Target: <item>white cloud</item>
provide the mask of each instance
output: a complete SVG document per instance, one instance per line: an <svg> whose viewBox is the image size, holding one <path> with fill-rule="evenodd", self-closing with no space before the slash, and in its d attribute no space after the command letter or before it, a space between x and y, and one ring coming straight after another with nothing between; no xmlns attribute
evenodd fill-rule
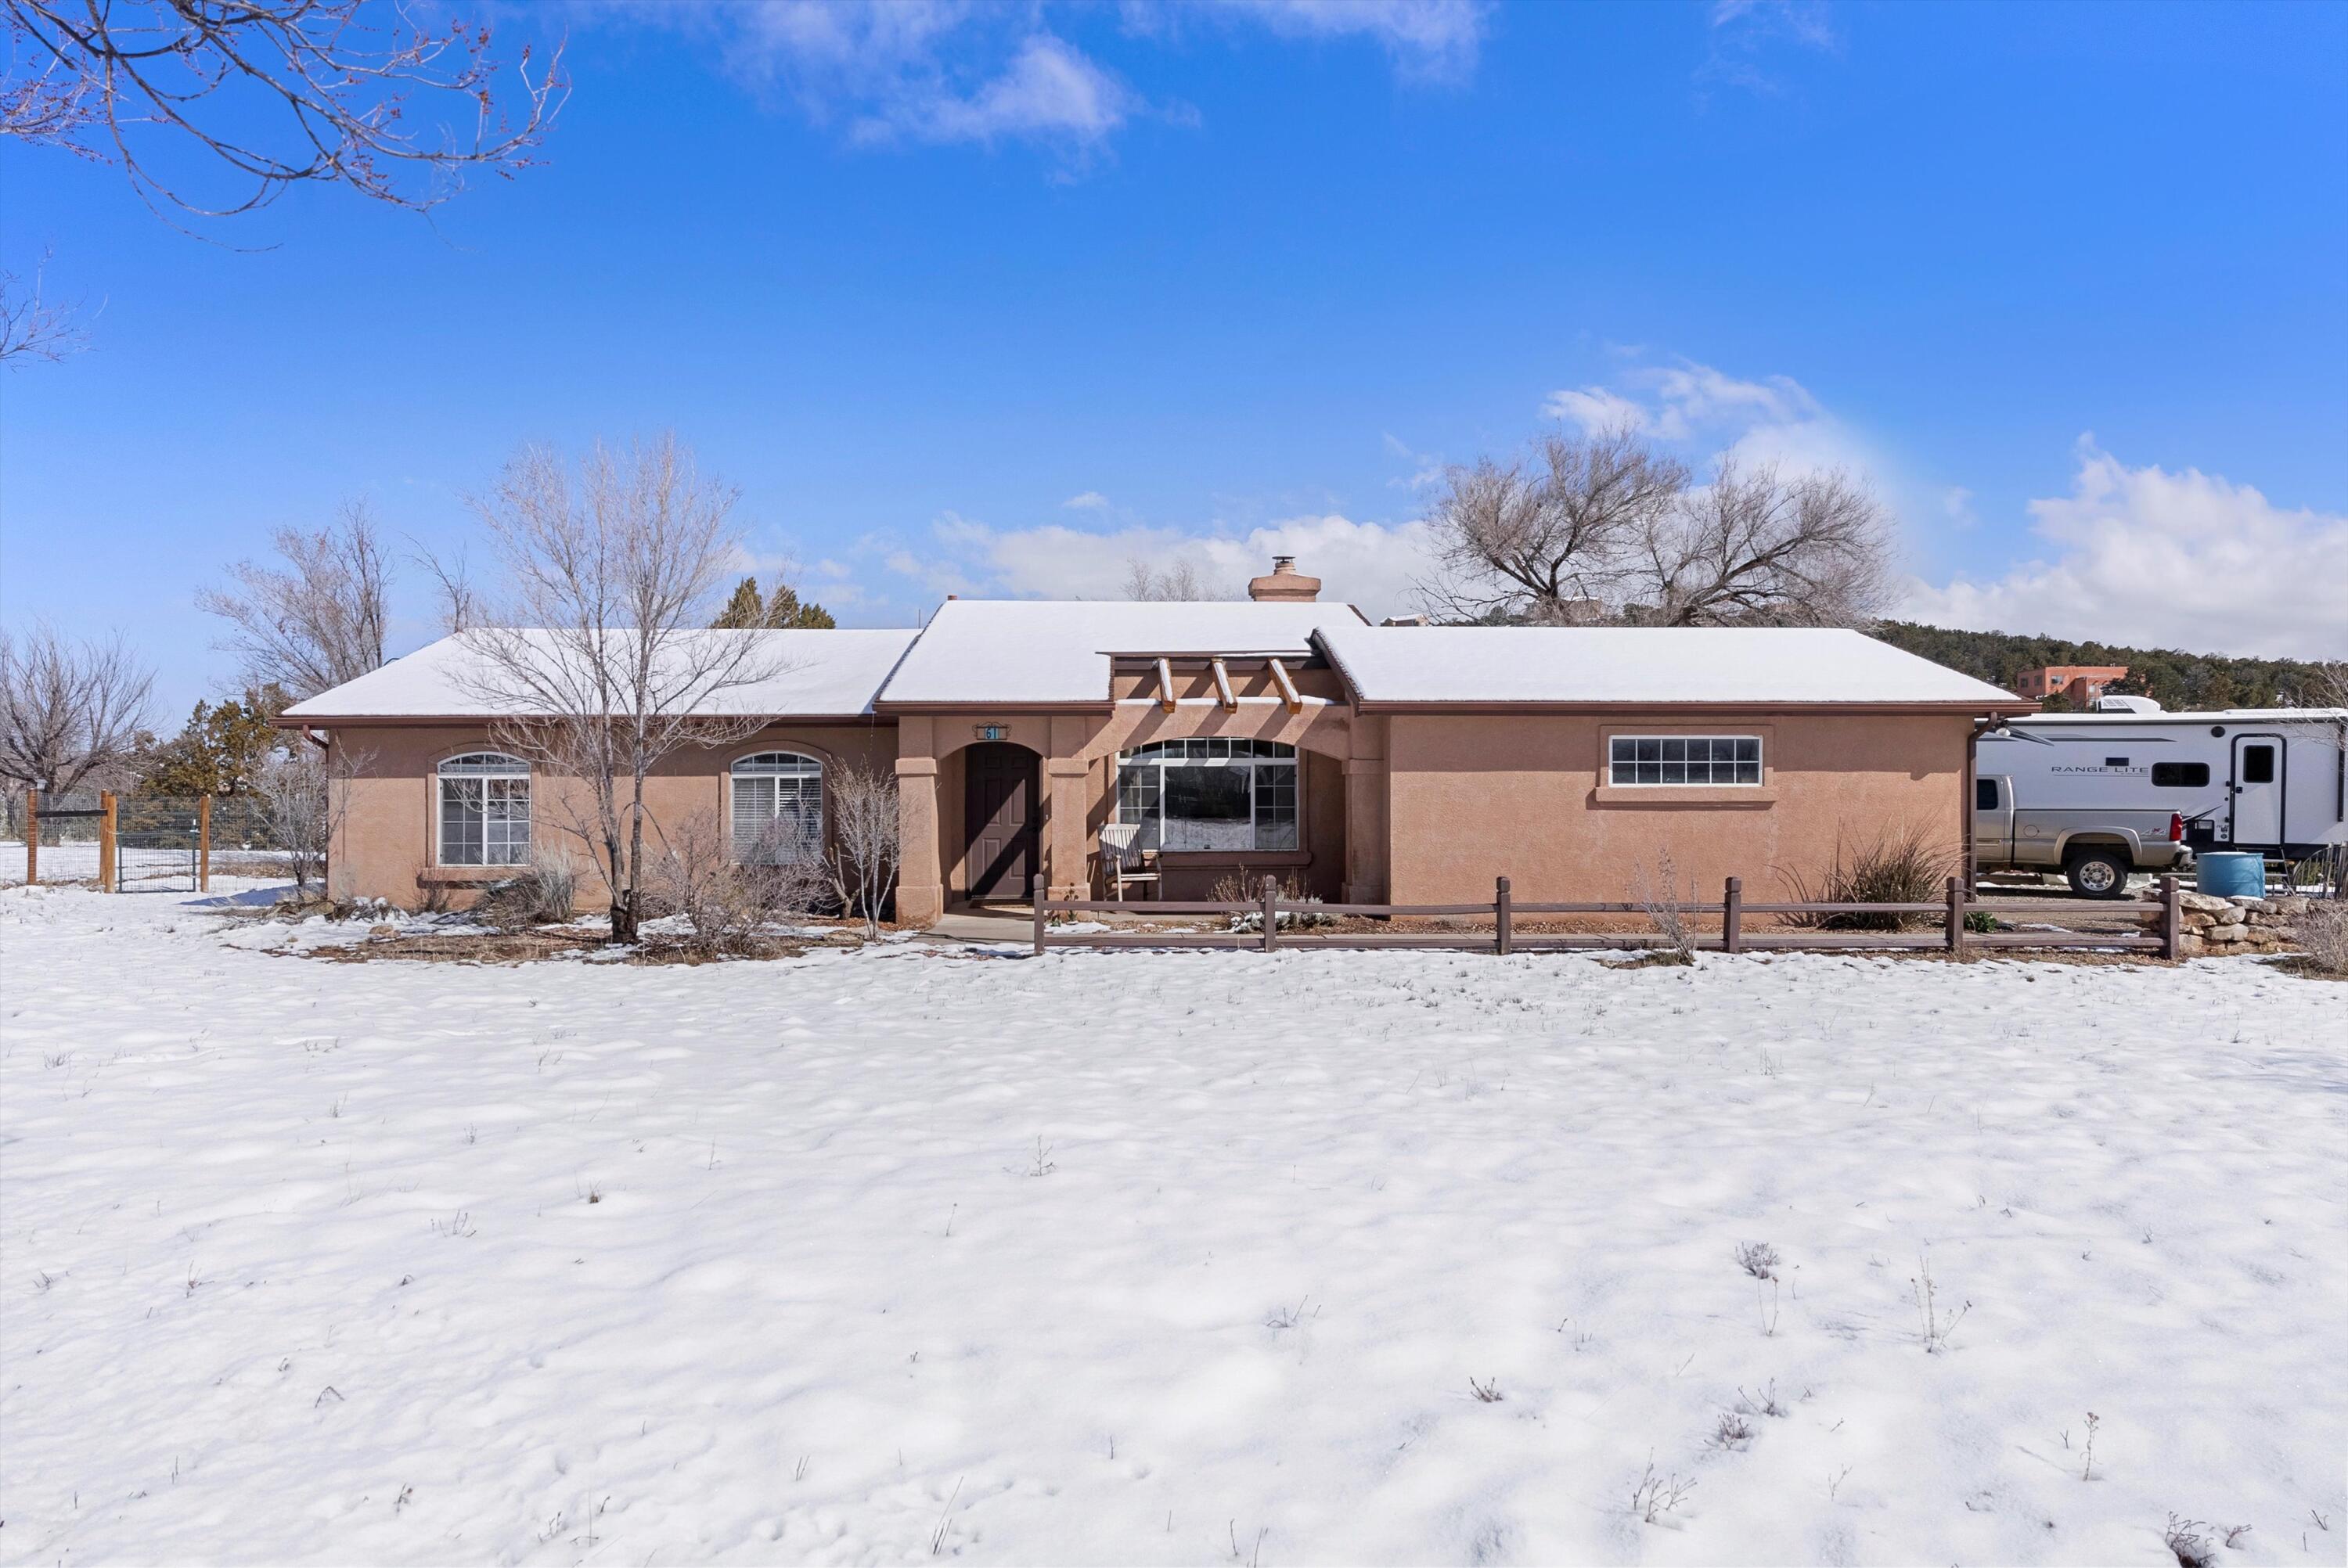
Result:
<svg viewBox="0 0 2348 1568"><path fill-rule="evenodd" d="M2030 560L1992 581L1955 580L1943 589L1917 584L1905 613L1938 624L2249 655L2309 658L2348 656L2348 616L2343 615L2336 587L2348 555L2348 515L2278 507L2255 488L2193 469L2130 468L2083 436L2071 495L2031 502L2035 531L2050 548L2047 559Z"/></svg>
<svg viewBox="0 0 2348 1568"><path fill-rule="evenodd" d="M1105 510L1110 504L1107 497L1098 491L1087 490L1071 497L1062 503L1064 508L1084 510Z"/></svg>
<svg viewBox="0 0 2348 1568"><path fill-rule="evenodd" d="M1577 389L1562 389L1552 393L1541 406L1544 416L1577 425L1587 434L1594 435L1619 429L1644 431L1652 421L1648 410L1636 401L1596 385Z"/></svg>
<svg viewBox="0 0 2348 1568"><path fill-rule="evenodd" d="M1279 37L1323 39L1359 36L1380 44L1403 75L1422 79L1452 81L1473 71L1479 53L1488 7L1472 0L1189 0L1179 7L1256 22ZM1141 19L1177 7L1136 2L1127 5L1128 18Z"/></svg>
<svg viewBox="0 0 2348 1568"><path fill-rule="evenodd" d="M963 0L791 0L753 5L693 0L631 4L623 2L588 15L681 27L715 40L731 73L758 86L779 88L816 124L844 126L850 138L866 144L1026 142L1054 148L1080 166L1130 121L1148 115L1179 122L1194 114L1179 104L1155 103L1051 26L1049 17L1077 22L1097 13L1081 0L1037 0L1014 6ZM1461 79L1475 67L1485 25L1485 7L1475 0L1127 0L1120 12L1128 37L1171 34L1186 17L1204 17L1290 40L1362 37L1382 45L1401 77Z"/></svg>
<svg viewBox="0 0 2348 1568"><path fill-rule="evenodd" d="M1138 525L1100 533L1057 524L999 530L948 512L932 527L932 549L920 554L902 549L888 556L885 565L932 592L1066 599L1121 598L1130 567L1137 559L1159 568L1186 560L1220 589L1237 597L1249 579L1268 571L1273 555L1294 555L1302 571L1323 579L1323 599L1355 603L1374 617L1414 609L1416 585L1431 569L1428 532L1425 524L1359 522L1335 514L1293 518L1254 528L1243 535L1191 535L1178 529Z"/></svg>
<svg viewBox="0 0 2348 1568"><path fill-rule="evenodd" d="M924 97L909 121L880 118L864 123L883 137L902 130L931 140L991 143L1003 138L1066 138L1079 144L1097 142L1123 124L1138 102L1124 85L1081 53L1050 34L1027 38L1004 71L966 98L944 92Z"/></svg>
<svg viewBox="0 0 2348 1568"><path fill-rule="evenodd" d="M1552 392L1541 405L1542 415L1577 425L1588 434L1626 427L1664 443L1701 448L1704 456L1725 453L1746 462L1773 462L1793 472L1839 467L1865 473L1881 468L1881 460L1855 432L1827 411L1809 392L1790 377L1776 375L1749 381L1692 360L1666 365L1632 365L1621 374L1617 387L1594 384Z"/></svg>

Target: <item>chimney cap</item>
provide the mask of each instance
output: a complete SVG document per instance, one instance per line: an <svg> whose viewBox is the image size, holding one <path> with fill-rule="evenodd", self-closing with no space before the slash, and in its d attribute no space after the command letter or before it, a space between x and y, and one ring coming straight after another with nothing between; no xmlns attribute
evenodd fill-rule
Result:
<svg viewBox="0 0 2348 1568"><path fill-rule="evenodd" d="M1250 600L1261 602L1309 602L1316 600L1321 585L1321 579L1301 574L1295 570L1295 557L1288 555L1274 556L1271 573L1252 579L1248 585Z"/></svg>

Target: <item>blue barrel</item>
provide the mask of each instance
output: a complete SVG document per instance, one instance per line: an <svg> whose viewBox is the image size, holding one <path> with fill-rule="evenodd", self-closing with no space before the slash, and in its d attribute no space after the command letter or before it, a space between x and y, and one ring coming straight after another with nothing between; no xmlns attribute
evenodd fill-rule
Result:
<svg viewBox="0 0 2348 1568"><path fill-rule="evenodd" d="M2206 894L2231 898L2265 897L2265 863L2263 855L2240 852L2221 852L2202 854L2196 859L2196 889Z"/></svg>

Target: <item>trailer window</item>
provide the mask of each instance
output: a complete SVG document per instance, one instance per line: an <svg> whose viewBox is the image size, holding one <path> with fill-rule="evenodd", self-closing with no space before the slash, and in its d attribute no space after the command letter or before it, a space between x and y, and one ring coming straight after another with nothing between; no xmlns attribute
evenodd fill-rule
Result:
<svg viewBox="0 0 2348 1568"><path fill-rule="evenodd" d="M2206 787L2210 782L2210 770L2209 764L2202 763L2157 763L2151 765L2151 784L2157 787Z"/></svg>
<svg viewBox="0 0 2348 1568"><path fill-rule="evenodd" d="M1976 809L1981 811L1996 810L1999 805L1999 794L1997 782L1993 779L1981 779L1976 782Z"/></svg>
<svg viewBox="0 0 2348 1568"><path fill-rule="evenodd" d="M2256 745L2244 748L2242 759L2242 782L2246 784L2272 784L2275 778L2275 748L2271 745Z"/></svg>

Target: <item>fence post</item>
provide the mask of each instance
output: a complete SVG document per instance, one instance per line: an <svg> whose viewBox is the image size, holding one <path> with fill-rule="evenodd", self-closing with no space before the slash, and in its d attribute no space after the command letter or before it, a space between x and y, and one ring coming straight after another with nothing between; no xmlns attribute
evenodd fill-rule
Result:
<svg viewBox="0 0 2348 1568"><path fill-rule="evenodd" d="M1274 876L1267 874L1264 879L1262 899L1262 951L1272 952L1276 947L1278 881Z"/></svg>
<svg viewBox="0 0 2348 1568"><path fill-rule="evenodd" d="M1964 887L1961 876L1951 875L1947 880L1946 948L1951 954L1962 954L1964 944Z"/></svg>
<svg viewBox="0 0 2348 1568"><path fill-rule="evenodd" d="M1724 951L1732 954L1743 951L1741 927L1742 905L1741 878L1733 876L1726 878L1725 890L1723 942Z"/></svg>
<svg viewBox="0 0 2348 1568"><path fill-rule="evenodd" d="M28 787L26 793L26 880L27 886L37 886L39 881L37 855L39 836L38 789Z"/></svg>
<svg viewBox="0 0 2348 1568"><path fill-rule="evenodd" d="M2161 958L2173 961L2180 957L2182 930L2180 883L2174 873L2162 876L2160 884L2161 920Z"/></svg>
<svg viewBox="0 0 2348 1568"><path fill-rule="evenodd" d="M1033 878L1032 888L1033 917L1033 956L1043 956L1045 950L1046 936L1046 884L1044 875L1037 875Z"/></svg>
<svg viewBox="0 0 2348 1568"><path fill-rule="evenodd" d="M1512 902L1510 879L1500 876L1496 882L1496 953L1500 956L1508 956L1512 950Z"/></svg>
<svg viewBox="0 0 2348 1568"><path fill-rule="evenodd" d="M198 816L199 857L198 862L198 891L209 892L210 873L211 825L213 796L207 793L200 796Z"/></svg>
<svg viewBox="0 0 2348 1568"><path fill-rule="evenodd" d="M111 893L118 891L118 818L117 797L112 792L102 792L100 798L99 880L101 892Z"/></svg>

